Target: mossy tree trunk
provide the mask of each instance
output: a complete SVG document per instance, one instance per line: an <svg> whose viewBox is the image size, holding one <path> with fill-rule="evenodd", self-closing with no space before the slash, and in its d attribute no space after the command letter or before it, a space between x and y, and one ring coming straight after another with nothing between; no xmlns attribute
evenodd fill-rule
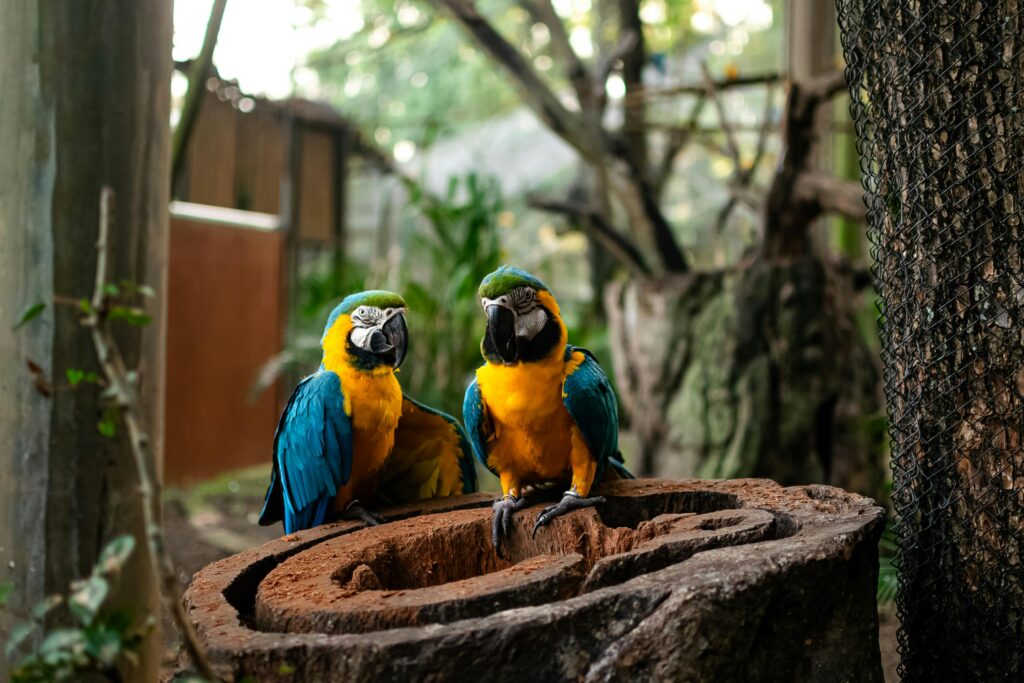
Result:
<svg viewBox="0 0 1024 683"><path fill-rule="evenodd" d="M882 442L874 418L880 402L877 365L856 327L850 304L855 299L850 274L811 256L784 262L758 261L730 271L685 274L658 281L613 284L607 291L617 387L640 445L638 471L657 476L674 477L696 476L718 478L764 476L785 483L827 482L858 491L878 492L884 472L880 466Z"/></svg>

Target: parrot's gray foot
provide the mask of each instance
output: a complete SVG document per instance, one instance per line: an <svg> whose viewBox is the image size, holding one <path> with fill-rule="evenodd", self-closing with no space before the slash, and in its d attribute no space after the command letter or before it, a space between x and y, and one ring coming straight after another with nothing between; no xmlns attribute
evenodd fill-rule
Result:
<svg viewBox="0 0 1024 683"><path fill-rule="evenodd" d="M597 496L584 498L574 491L571 490L566 492L560 502L554 505L548 506L539 516L533 529L534 538L539 528L548 524L555 518L570 511L594 506L600 504L604 504L607 500L603 497Z"/></svg>
<svg viewBox="0 0 1024 683"><path fill-rule="evenodd" d="M367 526L377 526L385 523L386 519L379 515L369 511L362 507L358 500L353 500L346 508L342 516L343 519L360 520L364 522Z"/></svg>
<svg viewBox="0 0 1024 683"><path fill-rule="evenodd" d="M492 544L499 558L504 559L500 545L501 536L509 536L511 529L511 524L514 513L526 506L527 502L525 496L517 498L511 495L506 495L494 502L492 507L494 514L492 520Z"/></svg>

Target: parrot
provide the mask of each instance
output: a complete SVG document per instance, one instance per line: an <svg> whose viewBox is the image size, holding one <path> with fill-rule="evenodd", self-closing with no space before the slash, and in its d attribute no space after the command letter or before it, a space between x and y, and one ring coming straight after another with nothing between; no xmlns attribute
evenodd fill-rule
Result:
<svg viewBox="0 0 1024 683"><path fill-rule="evenodd" d="M399 294L373 289L348 296L330 312L321 340L323 353L321 367L298 384L287 403L274 435L271 477L259 521L264 527L282 520L286 534L320 525L332 517L355 518L373 526L384 521L380 516L365 509L359 501L375 499L395 504L476 491L476 475L467 434L456 419L405 396L395 375L407 352L406 304Z"/></svg>
<svg viewBox="0 0 1024 683"><path fill-rule="evenodd" d="M601 496L590 497L593 486L605 478L632 479L618 448L618 404L608 378L591 352L568 344L568 334L555 298L541 280L518 268L504 265L484 278L477 293L488 322L480 348L485 361L465 391L463 417L475 458L500 479L502 495L493 505L491 544L501 557L501 535L508 535L514 513L527 505L523 487L548 483L569 484L559 503L544 508L533 528L533 534L555 518L569 511L605 503Z"/></svg>

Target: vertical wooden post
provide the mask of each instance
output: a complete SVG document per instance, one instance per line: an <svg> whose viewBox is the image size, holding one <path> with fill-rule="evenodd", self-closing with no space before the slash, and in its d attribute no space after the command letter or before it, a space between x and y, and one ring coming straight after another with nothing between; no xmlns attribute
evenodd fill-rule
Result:
<svg viewBox="0 0 1024 683"><path fill-rule="evenodd" d="M12 334L11 327L20 308L35 301L50 301L54 294L88 297L93 284L100 187L110 185L116 193L111 272L118 278L148 284L162 294L166 278L171 24L171 3L167 0L57 2L53 0L27 0L0 5L0 149L0 315L0 580L14 582L13 609L0 612L0 633L46 593L65 592L71 580L88 572L105 540L128 531L142 539L137 479L125 437L102 438L95 427L103 409L96 386L42 395L24 365L30 357L53 383L60 383L69 368L96 370L95 349L73 310L49 308L41 319ZM118 336L128 361L141 367L140 390L146 405L156 454L162 449L163 303L160 297L148 304L154 323L143 331L131 330ZM139 617L158 613L158 592L144 553L137 552L115 599ZM129 680L156 680L160 636L149 637L138 668L125 674Z"/></svg>

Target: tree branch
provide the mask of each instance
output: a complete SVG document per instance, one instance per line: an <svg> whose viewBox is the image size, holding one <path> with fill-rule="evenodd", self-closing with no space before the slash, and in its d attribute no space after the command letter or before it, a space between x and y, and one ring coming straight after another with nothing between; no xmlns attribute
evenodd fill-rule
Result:
<svg viewBox="0 0 1024 683"><path fill-rule="evenodd" d="M522 99L552 130L580 152L583 157L592 163L600 161L602 143L588 134L589 128L580 116L566 109L559 98L537 74L523 56L479 14L469 0L430 0L431 3L447 14L467 31L481 48L502 68L508 73L512 84Z"/></svg>
<svg viewBox="0 0 1024 683"><path fill-rule="evenodd" d="M636 275L642 278L648 278L652 275L650 269L642 255L634 246L609 224L595 208L568 201L534 196L530 196L527 201L530 207L545 211L568 216L580 222L581 228L589 234L617 259L623 263Z"/></svg>
<svg viewBox="0 0 1024 683"><path fill-rule="evenodd" d="M622 59L632 50L638 45L639 39L637 33L632 30L627 30L623 32L617 45L605 55L601 59L595 68L595 75L594 80L596 87L603 87L618 61Z"/></svg>
<svg viewBox="0 0 1024 683"><path fill-rule="evenodd" d="M805 106L815 107L840 93L847 91L847 83L845 74L840 68L801 83L801 95L805 102Z"/></svg>
<svg viewBox="0 0 1024 683"><path fill-rule="evenodd" d="M567 75L577 95L581 110L591 106L594 88L588 69L571 46L568 34L562 21L555 11L550 0L520 0L520 4L532 16L534 20L546 26L549 32L553 49L559 59L566 65Z"/></svg>
<svg viewBox="0 0 1024 683"><path fill-rule="evenodd" d="M214 51L216 46L227 0L214 0L199 56L192 62L189 77L189 84L178 125L174 132L172 151L171 186L172 198L182 177L188 144L198 116L206 86L206 81L211 72Z"/></svg>
<svg viewBox="0 0 1024 683"><path fill-rule="evenodd" d="M522 99L552 131L577 150L587 163L599 169L617 161L615 173L610 175L609 184L630 214L630 225L634 230L644 231L665 269L671 272L685 272L688 268L686 259L681 250L647 180L647 169L638 166L624 142L607 134L599 125L595 125L585 116L567 110L553 91L533 70L525 58L479 14L469 0L429 0L433 5L447 14L466 31L481 49L509 75L512 84Z"/></svg>
<svg viewBox="0 0 1024 683"><path fill-rule="evenodd" d="M697 130L698 122L700 116L706 103L706 95L701 94L696 99L687 122L684 126L671 129L669 133L669 137L665 150L657 167L653 173L653 182L655 195L660 199L663 195L666 186L673 169L677 157L690 141Z"/></svg>
<svg viewBox="0 0 1024 683"><path fill-rule="evenodd" d="M816 203L820 212L839 215L849 219L861 222L866 222L866 209L863 198L864 194L862 185L858 182L837 178L817 171L805 171L796 178L795 195L798 200Z"/></svg>
<svg viewBox="0 0 1024 683"><path fill-rule="evenodd" d="M724 104L716 87L706 63L702 62L701 67L705 82L707 95L715 105L722 130L725 135L728 152L738 170L742 166L742 159L736 135L726 115Z"/></svg>
<svg viewBox="0 0 1024 683"><path fill-rule="evenodd" d="M99 363L109 385L107 392L113 396L120 409L129 434L130 445L138 475L144 525L151 565L156 572L165 606L171 614L184 641L185 646L199 674L209 681L217 680L205 651L184 610L171 560L166 550L162 528L158 520L155 475L150 469L155 462L135 379L129 371L111 330L108 315L109 309L106 290L113 189L105 186L101 192L96 274L91 313L82 324L89 327Z"/></svg>

